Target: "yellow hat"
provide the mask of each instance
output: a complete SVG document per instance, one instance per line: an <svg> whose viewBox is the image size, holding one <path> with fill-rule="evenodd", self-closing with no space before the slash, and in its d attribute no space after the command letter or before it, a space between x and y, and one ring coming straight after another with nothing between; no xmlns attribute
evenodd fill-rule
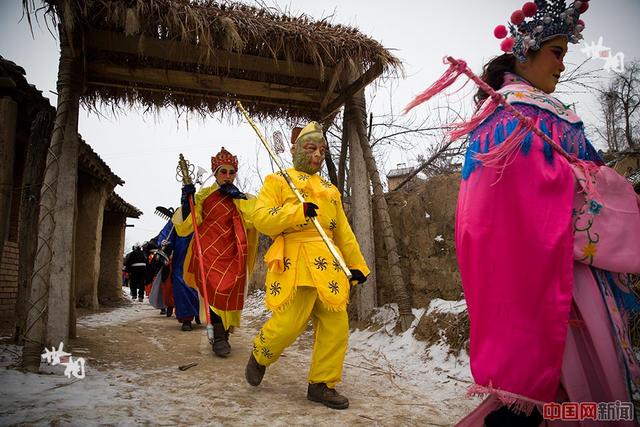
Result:
<svg viewBox="0 0 640 427"><path fill-rule="evenodd" d="M320 139L324 140L324 136L322 127L319 123L315 121L311 121L310 123L303 128L299 133L295 139L294 144L301 140L310 138L315 139Z"/></svg>

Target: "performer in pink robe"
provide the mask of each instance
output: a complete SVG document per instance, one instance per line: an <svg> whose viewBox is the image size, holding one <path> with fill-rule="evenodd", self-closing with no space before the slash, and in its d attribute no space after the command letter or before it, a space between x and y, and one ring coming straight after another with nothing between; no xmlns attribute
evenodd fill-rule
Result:
<svg viewBox="0 0 640 427"><path fill-rule="evenodd" d="M461 277L470 318L470 360L475 383L469 391L473 394L488 394L488 398L458 425L463 426L536 426L546 424L597 426L608 416L607 426L637 426L633 402L639 398L640 368L631 349L623 301L631 295L626 285L630 273L640 273L640 201L628 182L604 165L585 136L581 119L571 110L551 95L564 68L563 60L568 41L577 42L584 25L578 16L588 8L588 2L541 1L526 4L512 15L511 36L501 44L505 53L486 64L482 80L490 86L477 92L478 109L476 115L452 134L469 133L469 145L463 169L456 218L456 246ZM597 403L595 414L578 414L574 425L558 421L556 403ZM451 84L467 65L460 61L407 108L412 108ZM507 35L505 27L494 30L499 39Z"/></svg>

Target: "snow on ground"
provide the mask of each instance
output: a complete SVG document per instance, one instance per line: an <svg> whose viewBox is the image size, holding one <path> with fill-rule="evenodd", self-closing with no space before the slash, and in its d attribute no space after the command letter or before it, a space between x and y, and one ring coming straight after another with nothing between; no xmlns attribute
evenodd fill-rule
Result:
<svg viewBox="0 0 640 427"><path fill-rule="evenodd" d="M413 309L415 320L407 331L398 334L394 332L398 313L397 304L389 304L377 309L371 320L382 327L376 330L370 328L351 332L349 346L350 350L347 355L347 362L365 364L373 369L385 370L397 383L415 386L427 394L436 395L443 400L463 395L468 384L471 380L468 355L463 350L458 358L448 354L448 346L439 344L428 347L425 343L414 338L413 333L421 318L428 311L424 309ZM445 300L434 300L428 312L433 311L434 307L444 306Z"/></svg>
<svg viewBox="0 0 640 427"><path fill-rule="evenodd" d="M351 399L351 407L345 411L334 411L306 400L306 378L312 347L312 335L309 330L287 349L279 361L270 367L261 386L254 388L244 383L244 368L257 328L270 316L264 306L264 292L255 292L247 298L244 313L244 326L231 335L232 355L226 359L213 357L203 325L187 333L183 332L174 318L168 319L146 303L132 302L124 307L83 317L78 322L78 338L65 345L65 351L87 359L85 379L66 378L60 370L49 369L53 374L34 374L6 368L19 362L21 348L7 343L8 339L0 340L0 425L24 424L37 425L265 425L285 426L296 425L452 425L477 405L478 401L465 398L466 381L470 380L467 356L463 352L459 358L448 357L446 346L428 347L413 337L412 332L426 309L414 310L416 320L409 331L399 334L394 333L397 306L391 305L377 309L370 328L352 331L344 367L344 378L337 388ZM437 301L428 310L452 304L458 311L460 303ZM184 371L177 368L190 363L197 365Z"/></svg>

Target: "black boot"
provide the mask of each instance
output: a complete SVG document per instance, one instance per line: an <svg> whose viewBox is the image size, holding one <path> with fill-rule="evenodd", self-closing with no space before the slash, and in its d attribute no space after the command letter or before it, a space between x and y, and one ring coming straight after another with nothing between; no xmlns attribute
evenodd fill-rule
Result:
<svg viewBox="0 0 640 427"><path fill-rule="evenodd" d="M166 308L162 308L160 311L161 316L162 315L165 315L166 313Z"/></svg>
<svg viewBox="0 0 640 427"><path fill-rule="evenodd" d="M245 377L248 383L253 386L258 386L261 382L264 376L266 370L265 366L259 364L256 360L253 354L251 354L245 369Z"/></svg>
<svg viewBox="0 0 640 427"><path fill-rule="evenodd" d="M173 313L174 308L172 307L170 307L166 309L166 317L171 317Z"/></svg>
<svg viewBox="0 0 640 427"><path fill-rule="evenodd" d="M190 331L192 330L192 326L191 321L186 321L182 323L181 331Z"/></svg>
<svg viewBox="0 0 640 427"><path fill-rule="evenodd" d="M307 400L321 403L330 408L335 409L345 409L349 407L349 399L341 395L334 389L330 388L324 383L317 383L311 384L311 382L308 386Z"/></svg>
<svg viewBox="0 0 640 427"><path fill-rule="evenodd" d="M214 339L212 345L213 352L220 357L227 357L230 353L231 349L227 339L228 339L227 331L225 331L223 323L217 323L213 325L214 329Z"/></svg>
<svg viewBox="0 0 640 427"><path fill-rule="evenodd" d="M502 406L485 417L485 426L490 427L506 427L510 426L529 427L538 427L543 420L543 418L537 408L534 408L531 414L527 415L523 413L510 409L506 406Z"/></svg>

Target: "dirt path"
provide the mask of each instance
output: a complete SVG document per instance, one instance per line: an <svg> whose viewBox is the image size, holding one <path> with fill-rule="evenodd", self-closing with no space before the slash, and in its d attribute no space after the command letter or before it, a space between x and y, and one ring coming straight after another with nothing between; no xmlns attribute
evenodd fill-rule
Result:
<svg viewBox="0 0 640 427"><path fill-rule="evenodd" d="M247 385L244 379L244 369L253 336L266 317L262 313L245 315L244 326L231 335L232 355L225 359L214 357L202 325L190 332L182 332L175 318L168 319L147 304L134 303L111 312L82 318L78 325L78 337L69 343L71 354L87 359L86 379L72 381L61 375L34 375L8 370L0 375L0 381L9 385L0 392L0 424L24 422L57 425L116 424L191 425L327 425L451 425L476 404L464 398L464 384L435 384L431 387L417 387L391 364L377 364L366 349L352 348L348 354L343 382L337 388L351 399L351 407L344 411L331 410L306 400L306 375L310 358L311 334L308 330L283 355L277 363L268 368L263 384L256 388ZM177 366L198 363L193 367L182 372ZM448 388L447 393L437 393L438 388Z"/></svg>

